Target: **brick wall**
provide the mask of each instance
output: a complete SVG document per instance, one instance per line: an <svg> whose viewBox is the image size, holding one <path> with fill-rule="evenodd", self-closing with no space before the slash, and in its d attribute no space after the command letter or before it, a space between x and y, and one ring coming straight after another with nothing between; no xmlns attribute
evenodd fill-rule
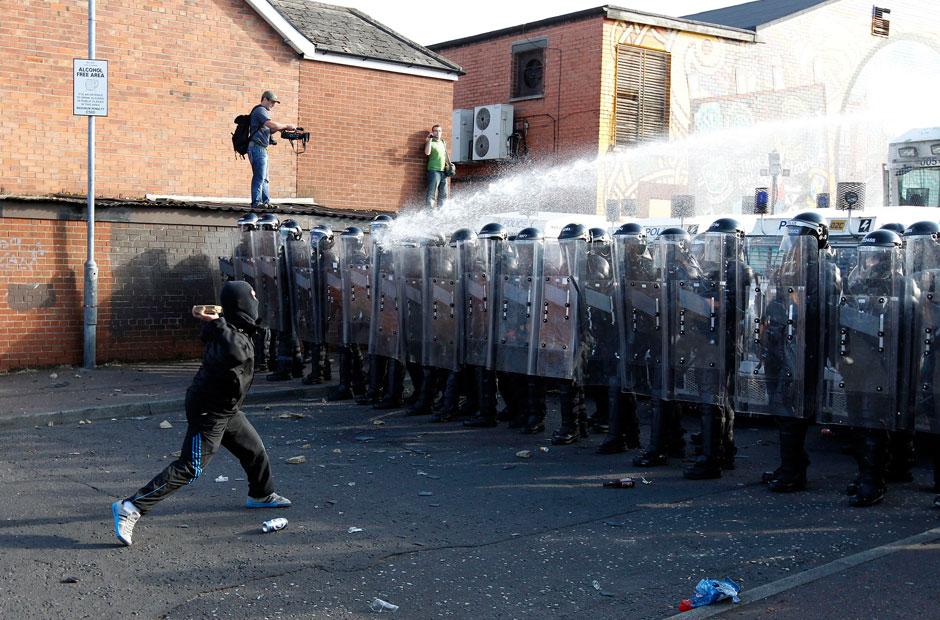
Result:
<svg viewBox="0 0 940 620"><path fill-rule="evenodd" d="M235 115L249 112L265 88L274 90L282 102L273 111L273 120L303 125L313 131L311 150L298 159L285 141L271 149L269 172L272 198L313 197L333 208L397 209L417 193L423 166L416 141L434 121L449 122L453 82L302 60L243 0L168 0L161 2L97 0L97 57L109 60L109 117L96 119L96 195L103 197L141 197L146 194L249 197L251 171L247 160L235 159L230 140ZM4 93L4 113L0 119L0 134L16 137L0 140L0 194L32 195L85 194L87 119L72 115L72 59L87 57L87 3L83 0L20 0L4 4L0 28L0 93Z"/></svg>
<svg viewBox="0 0 940 620"><path fill-rule="evenodd" d="M301 124L313 134L308 152L299 158L298 192L332 208L351 209L394 210L423 200L426 185L425 176L427 159L423 150L426 137L432 124L441 123L446 133L450 131L453 82L394 73L383 73L355 67L318 62L302 63L300 74Z"/></svg>
<svg viewBox="0 0 940 620"><path fill-rule="evenodd" d="M468 177L485 177L512 170L515 166L533 163L550 163L581 155L594 156L598 155L603 19L597 16L528 31L524 34L511 34L479 42L436 50L463 67L466 73L455 85L453 105L455 109L498 103L513 103L517 131L527 121L528 160L493 163L483 162L464 165L456 180L466 182ZM544 37L549 40L545 51L544 94L542 98L511 102L512 56L512 43Z"/></svg>

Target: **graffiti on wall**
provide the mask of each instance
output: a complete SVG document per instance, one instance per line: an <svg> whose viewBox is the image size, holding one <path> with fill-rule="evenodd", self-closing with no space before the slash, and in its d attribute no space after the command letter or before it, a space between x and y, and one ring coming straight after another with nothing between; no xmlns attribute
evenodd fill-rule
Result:
<svg viewBox="0 0 940 620"><path fill-rule="evenodd" d="M25 241L17 236L5 239L0 239L0 273L19 271L32 271L46 254L46 250L40 241Z"/></svg>

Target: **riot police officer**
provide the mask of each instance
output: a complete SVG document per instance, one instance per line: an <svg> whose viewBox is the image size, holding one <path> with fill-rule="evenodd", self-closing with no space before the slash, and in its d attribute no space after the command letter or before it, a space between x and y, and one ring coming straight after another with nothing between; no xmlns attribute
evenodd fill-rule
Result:
<svg viewBox="0 0 940 620"><path fill-rule="evenodd" d="M471 419L464 422L464 426L471 428L489 428L497 425L497 374L494 368L495 340L495 322L498 305L496 284L499 278L499 260L500 247L507 239L507 231L500 223L488 223L480 229L475 243L459 242L465 292L463 341L464 349L462 360L474 372L478 411Z"/></svg>
<svg viewBox="0 0 940 620"><path fill-rule="evenodd" d="M363 360L360 346L368 341L368 323L371 312L371 300L368 294L369 258L364 249L364 233L359 227L349 226L341 234L339 264L341 272L343 309L342 314L342 330L341 343L337 350L339 369L339 383L326 399L330 401L348 400L364 392Z"/></svg>
<svg viewBox="0 0 940 620"><path fill-rule="evenodd" d="M391 255L384 243L392 218L384 214L379 214L370 224L370 238L371 250L369 254L372 262L371 277L372 305L368 351L369 366L366 393L356 400L357 404L374 405L383 398L389 364L394 355L386 345L390 341L389 336L384 333L383 323L390 323L387 328L397 330L397 289L387 277L394 275Z"/></svg>
<svg viewBox="0 0 940 620"><path fill-rule="evenodd" d="M804 447L808 427L815 418L820 384L820 355L830 356L831 352L820 346L822 332L821 323L828 322L829 309L824 303L823 294L828 287L829 293L841 291L841 276L833 261L825 261L825 270L821 273L820 262L830 250L828 227L818 212L804 212L787 221L778 252L779 263L768 284L766 314L758 328L766 371L769 402L768 412L778 417L780 444L780 466L762 477L772 492L793 492L805 489L809 459ZM747 379L739 372L737 380Z"/></svg>
<svg viewBox="0 0 940 620"><path fill-rule="evenodd" d="M265 303L260 305L266 309L267 322L272 331L272 339L275 343L276 361L274 371L266 377L268 381L280 381L303 377L303 363L301 345L294 332L292 324L288 266L277 217L269 212L259 217L258 224L261 231L261 277ZM296 233L297 225L293 220L287 220L283 235L292 235Z"/></svg>

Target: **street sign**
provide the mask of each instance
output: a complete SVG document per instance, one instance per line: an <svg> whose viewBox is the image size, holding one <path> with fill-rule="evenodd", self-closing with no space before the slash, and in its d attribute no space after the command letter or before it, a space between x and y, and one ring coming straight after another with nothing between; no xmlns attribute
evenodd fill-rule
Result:
<svg viewBox="0 0 940 620"><path fill-rule="evenodd" d="M108 60L73 59L73 115L88 116L108 116Z"/></svg>

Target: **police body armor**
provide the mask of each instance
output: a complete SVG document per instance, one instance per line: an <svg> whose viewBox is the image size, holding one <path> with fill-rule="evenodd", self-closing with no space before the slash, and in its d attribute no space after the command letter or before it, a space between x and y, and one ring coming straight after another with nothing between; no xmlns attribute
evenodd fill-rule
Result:
<svg viewBox="0 0 940 620"><path fill-rule="evenodd" d="M637 395L662 399L667 396L666 370L668 359L667 334L667 289L664 277L665 246L654 241L648 245L644 235L627 235L615 234L612 239L614 274L620 293L616 307L619 326L621 366L621 385L623 390Z"/></svg>
<svg viewBox="0 0 940 620"><path fill-rule="evenodd" d="M912 326L909 342L909 378L910 390L906 402L914 413L909 425L921 432L940 434L940 349L940 273L940 243L935 223L921 222L910 227L905 233L905 269L910 293L905 300Z"/></svg>
<svg viewBox="0 0 940 620"><path fill-rule="evenodd" d="M462 363L489 369L494 368L495 358L495 328L498 308L496 290L498 274L498 262L497 255L499 248L504 242L493 239L481 238L458 243L458 259L464 285L463 326L462 352L461 359Z"/></svg>
<svg viewBox="0 0 940 620"><path fill-rule="evenodd" d="M808 354L807 346L818 346L819 342L808 342L808 326L819 321L817 305L808 299L807 288L814 279L813 287L818 287L820 251L818 238L803 235L781 237L778 249L757 269L745 295L743 339L735 380L735 402L737 412L802 418L809 414L806 405L815 399L816 381L807 381L807 373L817 374L818 368L807 368L808 361L819 358ZM749 238L745 243L747 256L751 256ZM762 248L766 241L758 239Z"/></svg>
<svg viewBox="0 0 940 620"><path fill-rule="evenodd" d="M255 262L257 278L256 295L259 302L259 324L264 327L280 331L284 330L282 309L281 278L282 274L283 250L281 246L276 219L272 225L262 223L259 230L255 231Z"/></svg>
<svg viewBox="0 0 940 620"><path fill-rule="evenodd" d="M373 309L372 288L372 267L371 260L360 237L341 235L339 239L339 254L342 283L343 320L342 341L344 345L360 345L367 346L369 342L370 323Z"/></svg>
<svg viewBox="0 0 940 620"><path fill-rule="evenodd" d="M373 295L372 319L370 325L369 354L400 360L402 355L401 342L401 315L395 257L391 244L384 240L375 240L372 253Z"/></svg>
<svg viewBox="0 0 940 620"><path fill-rule="evenodd" d="M460 326L462 322L458 317L462 304L459 297L462 289L458 275L457 248L447 244L425 244L423 248L423 263L427 268L426 287L423 297L424 341L422 365L449 370L457 370L458 364Z"/></svg>
<svg viewBox="0 0 940 620"><path fill-rule="evenodd" d="M534 342L537 332L537 322L541 317L541 308L537 307L536 297L541 275L543 240L515 240L500 244L498 256L500 271L497 286L498 305L496 319L495 371L523 374L535 374L536 363Z"/></svg>
<svg viewBox="0 0 940 620"><path fill-rule="evenodd" d="M585 266L586 242L582 239L550 239L544 241L540 273L536 294L538 313L536 323L536 365L533 374L543 377L580 380L580 374L583 370L581 321L582 307L579 283L581 272Z"/></svg>
<svg viewBox="0 0 940 620"><path fill-rule="evenodd" d="M299 340L303 342L316 342L316 333L318 306L316 295L316 283L311 265L311 254L309 245L304 241L297 227L295 234L283 234L285 230L282 225L282 241L285 249L285 257L288 267L291 304L294 332Z"/></svg>
<svg viewBox="0 0 940 620"><path fill-rule="evenodd" d="M592 243L588 250L580 282L580 287L583 299L585 324L583 328L587 348L583 380L585 385L606 386L611 384L611 379L615 377L619 383L619 374L620 345L615 306L618 301L617 287L612 264L611 248L609 244Z"/></svg>
<svg viewBox="0 0 940 620"><path fill-rule="evenodd" d="M819 421L823 423L895 431L898 427L900 354L900 325L903 282L901 265L900 238L896 247L865 246L869 234L856 251L857 264L848 277L842 291L824 280L822 289L827 293L825 300L828 320L824 327L826 354ZM826 258L830 261L840 260L836 254ZM831 268L824 273L834 273Z"/></svg>

